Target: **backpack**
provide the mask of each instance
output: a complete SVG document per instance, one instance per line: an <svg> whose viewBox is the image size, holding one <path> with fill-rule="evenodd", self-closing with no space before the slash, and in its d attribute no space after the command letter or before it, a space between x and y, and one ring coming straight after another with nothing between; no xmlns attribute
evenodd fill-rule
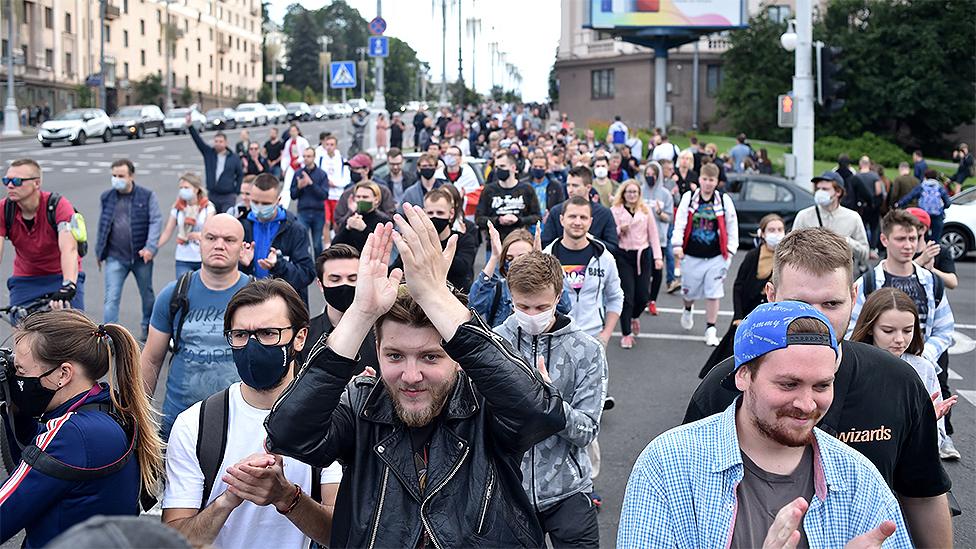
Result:
<svg viewBox="0 0 976 549"><path fill-rule="evenodd" d="M873 270L869 270L862 275L862 293L863 291L865 301L876 288L876 282ZM933 273L933 281L935 302L936 308L942 300L945 290L945 286L943 280L938 276Z"/></svg>
<svg viewBox="0 0 976 549"><path fill-rule="evenodd" d="M229 411L229 397L230 387L207 398L200 403L199 426L196 448L196 456L204 477L200 507L201 511L206 507L226 451ZM322 502L321 485L321 477L322 467L312 467L311 497L316 502Z"/></svg>
<svg viewBox="0 0 976 549"><path fill-rule="evenodd" d="M77 243L77 248L79 257L84 257L88 250L87 233L83 215L75 208L73 208L74 212L70 223L71 227L71 232ZM48 199L46 211L46 217L49 225L57 231L58 224L55 216L58 205L62 197L59 193L52 192ZM3 199L3 204L5 233L9 236L12 226L16 207L15 203L8 199Z"/></svg>
<svg viewBox="0 0 976 549"><path fill-rule="evenodd" d="M944 212L944 207L939 185L934 185L922 184L921 191L918 201L918 207L922 209L930 215L942 216Z"/></svg>

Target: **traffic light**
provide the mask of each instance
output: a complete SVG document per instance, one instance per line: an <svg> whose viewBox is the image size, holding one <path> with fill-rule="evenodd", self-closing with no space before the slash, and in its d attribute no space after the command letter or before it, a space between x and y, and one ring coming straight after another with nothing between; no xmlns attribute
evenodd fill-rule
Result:
<svg viewBox="0 0 976 549"><path fill-rule="evenodd" d="M818 49L819 64L818 68L820 88L818 95L825 114L832 114L843 108L845 101L842 97L846 89L846 82L841 80L843 71L840 61L840 57L843 51L840 47L825 46Z"/></svg>
<svg viewBox="0 0 976 549"><path fill-rule="evenodd" d="M778 95L778 127L791 128L795 126L795 100L791 94Z"/></svg>

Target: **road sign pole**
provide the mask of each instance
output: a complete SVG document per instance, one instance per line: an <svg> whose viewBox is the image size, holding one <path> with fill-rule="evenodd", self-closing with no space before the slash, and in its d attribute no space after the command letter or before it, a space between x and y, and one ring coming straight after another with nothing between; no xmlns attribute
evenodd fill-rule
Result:
<svg viewBox="0 0 976 549"><path fill-rule="evenodd" d="M374 97L373 106L375 111L385 111L386 107L384 91L385 91L384 82L384 69L385 59L381 56L375 59L375 68L376 72L375 79L375 83L376 87ZM376 5L376 19L382 20L382 0L377 0Z"/></svg>
<svg viewBox="0 0 976 549"><path fill-rule="evenodd" d="M14 57L13 52L16 41L16 27L13 22L14 14L13 0L8 0L5 4L7 8L6 18L7 26L8 45L7 52L7 94L6 103L4 109L4 119L3 136L7 137L20 136L22 133L19 124L19 119L14 92Z"/></svg>
<svg viewBox="0 0 976 549"><path fill-rule="evenodd" d="M812 66L812 9L811 0L796 0L796 22L795 29L797 37L795 53L795 73L793 81L796 121L792 134L793 142L793 153L796 158L796 172L795 181L801 184L809 182L813 175L814 131L814 96Z"/></svg>

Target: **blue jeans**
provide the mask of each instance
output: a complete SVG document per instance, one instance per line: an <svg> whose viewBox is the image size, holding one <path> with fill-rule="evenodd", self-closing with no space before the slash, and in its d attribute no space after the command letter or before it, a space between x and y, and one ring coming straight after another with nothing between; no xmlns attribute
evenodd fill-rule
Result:
<svg viewBox="0 0 976 549"><path fill-rule="evenodd" d="M943 233L944 219L944 214L942 215L930 215L931 223L930 232L931 230L931 240L937 242L941 243L941 237Z"/></svg>
<svg viewBox="0 0 976 549"><path fill-rule="evenodd" d="M201 267L201 262L192 262L176 260L175 268L176 280L178 280L183 274L187 272L199 270Z"/></svg>
<svg viewBox="0 0 976 549"><path fill-rule="evenodd" d="M675 260L671 243L674 228L674 224L670 223L668 228L667 235L667 245L664 251L666 263L666 280L668 285L669 285L676 280L675 273Z"/></svg>
<svg viewBox="0 0 976 549"><path fill-rule="evenodd" d="M125 281L129 273L133 274L139 291L142 304L142 313L141 326L144 332L148 327L155 299L152 283L153 262L145 263L139 257L132 263L124 262L110 256L105 263L104 323L118 323L120 302Z"/></svg>
<svg viewBox="0 0 976 549"><path fill-rule="evenodd" d="M310 210L299 210L299 216L302 221L311 232L311 241L313 249L313 258L316 258L322 252L322 237L325 220L324 208L318 211Z"/></svg>
<svg viewBox="0 0 976 549"><path fill-rule="evenodd" d="M281 168L280 163L274 165L269 168L269 173L274 176L280 181L282 177L282 172Z"/></svg>

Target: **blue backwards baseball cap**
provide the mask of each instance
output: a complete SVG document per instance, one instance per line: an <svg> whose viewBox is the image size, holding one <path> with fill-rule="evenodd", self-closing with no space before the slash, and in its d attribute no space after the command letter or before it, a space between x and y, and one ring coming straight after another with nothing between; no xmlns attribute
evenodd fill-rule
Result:
<svg viewBox="0 0 976 549"><path fill-rule="evenodd" d="M725 388L735 390L734 375L741 366L772 351L792 345L821 345L828 346L838 355L837 339L830 321L818 310L808 304L797 301L782 301L784 302L767 303L760 305L741 322L736 331L734 341L734 355L735 367L722 383ZM817 333L805 333L787 334L788 327L795 320L800 318L813 318L820 321L827 327L829 335Z"/></svg>

